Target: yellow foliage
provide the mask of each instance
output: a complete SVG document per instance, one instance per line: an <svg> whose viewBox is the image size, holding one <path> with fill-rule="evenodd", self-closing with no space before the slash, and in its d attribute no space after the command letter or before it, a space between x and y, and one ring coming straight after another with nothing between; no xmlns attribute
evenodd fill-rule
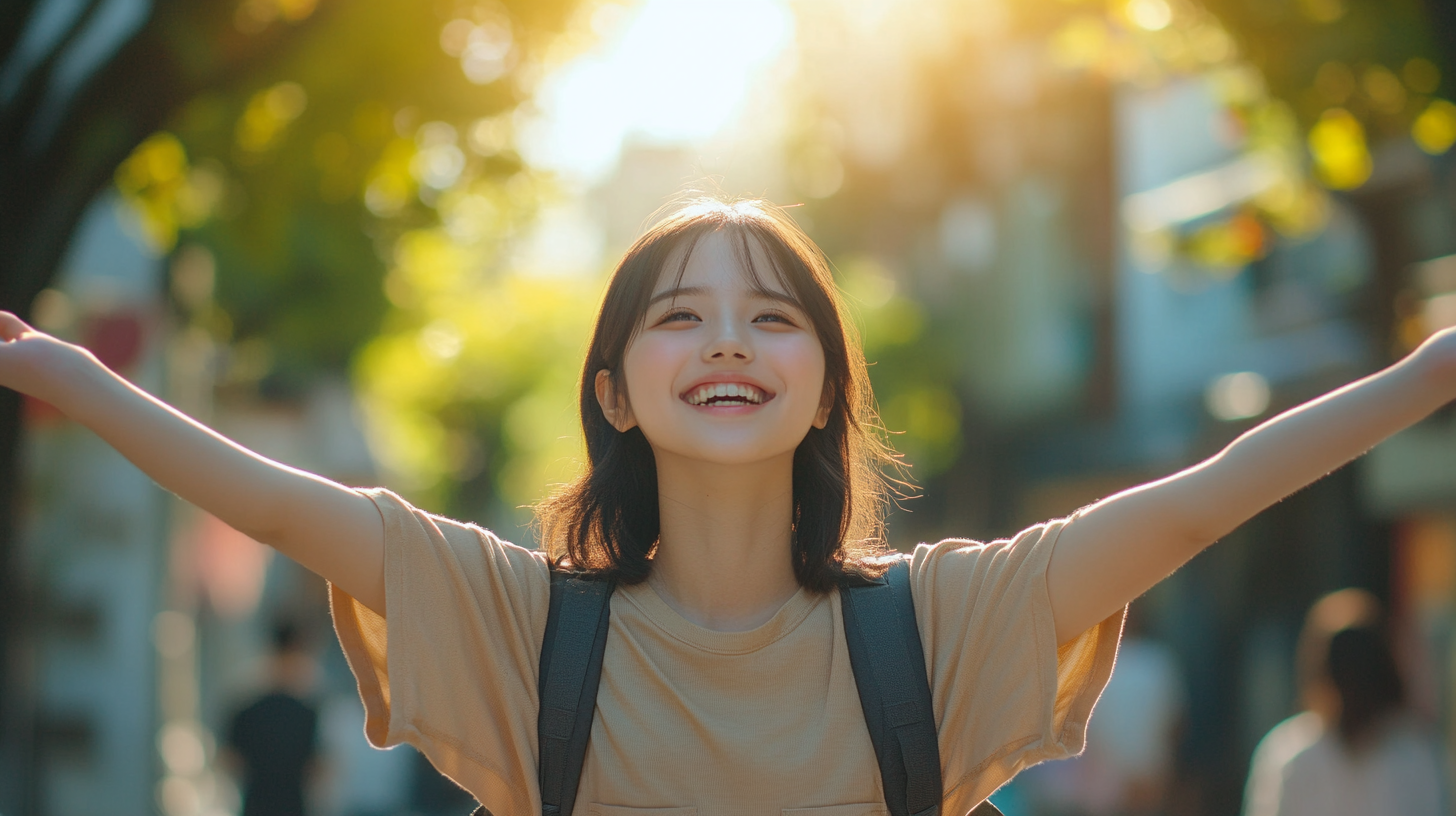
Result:
<svg viewBox="0 0 1456 816"><path fill-rule="evenodd" d="M307 94L299 84L292 82L281 82L255 94L250 100L236 127L236 140L239 147L247 153L260 153L274 146L288 125L303 113L307 105Z"/></svg>
<svg viewBox="0 0 1456 816"><path fill-rule="evenodd" d="M1225 221L1201 228L1190 237L1188 244L1188 255L1197 262L1212 269L1234 272L1264 255L1266 248L1266 238L1263 228L1256 219L1246 213L1241 213Z"/></svg>
<svg viewBox="0 0 1456 816"><path fill-rule="evenodd" d="M1329 194L1322 188L1304 178L1291 176L1280 181L1254 199L1254 203L1273 228L1283 235L1294 238L1304 238L1312 236L1324 228L1329 219Z"/></svg>
<svg viewBox="0 0 1456 816"><path fill-rule="evenodd" d="M369 173L364 192L365 205L376 215L383 217L396 213L407 204L416 189L416 182L410 170L416 151L414 141L397 138L387 144L380 157Z"/></svg>
<svg viewBox="0 0 1456 816"><path fill-rule="evenodd" d="M1317 175L1326 186L1336 190L1354 189L1364 183L1372 173L1372 162L1362 125L1350 112L1341 108L1331 108L1325 112L1311 130L1308 137L1308 145L1313 158Z"/></svg>
<svg viewBox="0 0 1456 816"><path fill-rule="evenodd" d="M536 388L514 404L506 415L504 428L512 450L511 458L501 472L498 484L504 498L514 506L534 504L549 494L556 485L570 481L581 472L582 445L576 397L576 367L561 366L536 384Z"/></svg>
<svg viewBox="0 0 1456 816"><path fill-rule="evenodd" d="M451 240L446 233L435 228L409 231L397 240L394 250L394 269L418 297L451 296L466 285L463 279L469 270L472 255Z"/></svg>
<svg viewBox="0 0 1456 816"><path fill-rule="evenodd" d="M885 426L898 432L893 441L896 447L922 470L917 476L929 476L942 471L955 461L960 450L961 440L961 405L954 393L944 387L924 385L896 393L883 408Z"/></svg>
<svg viewBox="0 0 1456 816"><path fill-rule="evenodd" d="M118 169L117 181L124 191L135 192L151 186L180 182L187 168L187 159L181 142L171 133L161 132L150 137L140 144Z"/></svg>
<svg viewBox="0 0 1456 816"><path fill-rule="evenodd" d="M1423 94L1430 94L1435 92L1439 86L1441 77L1439 68L1432 61L1419 57L1414 57L1407 61L1403 67L1401 73L1402 78L1412 91Z"/></svg>
<svg viewBox="0 0 1456 816"><path fill-rule="evenodd" d="M1311 20L1317 23L1326 24L1335 22L1342 18L1346 12L1344 4L1341 0L1302 0L1299 4L1301 11Z"/></svg>
<svg viewBox="0 0 1456 816"><path fill-rule="evenodd" d="M1362 79L1362 87L1376 110L1388 114L1396 114L1404 110L1407 100L1407 93L1399 78L1389 69L1380 65L1373 65L1366 69Z"/></svg>
<svg viewBox="0 0 1456 816"><path fill-rule="evenodd" d="M1160 31L1166 28L1173 22L1174 16L1172 7L1164 0L1130 0L1123 7L1124 16L1135 26L1146 31Z"/></svg>
<svg viewBox="0 0 1456 816"><path fill-rule="evenodd" d="M1099 65L1105 58L1110 45L1106 21L1100 17L1088 14L1073 17L1052 35L1050 42L1050 53L1054 62L1066 68L1081 69Z"/></svg>
<svg viewBox="0 0 1456 816"><path fill-rule="evenodd" d="M1442 99L1436 99L1418 116L1412 126L1412 135L1418 146L1428 154L1437 155L1445 153L1456 141L1456 105Z"/></svg>
<svg viewBox="0 0 1456 816"><path fill-rule="evenodd" d="M291 21L298 21L306 18L312 14L317 4L317 0L277 0L276 4L281 16L285 19Z"/></svg>
<svg viewBox="0 0 1456 816"><path fill-rule="evenodd" d="M894 297L878 309L869 310L863 315L866 348L882 348L888 346L901 346L913 344L921 338L926 320L923 308L917 301L902 297Z"/></svg>
<svg viewBox="0 0 1456 816"><path fill-rule="evenodd" d="M235 23L242 32L249 34L257 34L278 18L294 24L310 16L316 8L317 0L244 0L237 7L235 15Z"/></svg>
<svg viewBox="0 0 1456 816"><path fill-rule="evenodd" d="M576 473L581 452L575 394L579 368L597 303L595 284L483 271L481 256L453 241L444 228L410 231L398 239L388 287L407 290L385 331L365 348L357 363L356 379L367 407L372 443L382 463L405 489L427 494L473 474L459 471L484 466L493 478L497 494L512 507L533 503ZM483 440L487 461L461 453L462 439L475 439L484 428L499 427L499 441Z"/></svg>
<svg viewBox="0 0 1456 816"><path fill-rule="evenodd" d="M191 167L181 142L172 134L164 131L153 134L136 147L128 158L119 165L114 177L115 184L127 205L136 213L145 240L158 253L168 252L176 245L178 230L199 225L209 217L223 195L224 181L219 171L209 167Z"/></svg>

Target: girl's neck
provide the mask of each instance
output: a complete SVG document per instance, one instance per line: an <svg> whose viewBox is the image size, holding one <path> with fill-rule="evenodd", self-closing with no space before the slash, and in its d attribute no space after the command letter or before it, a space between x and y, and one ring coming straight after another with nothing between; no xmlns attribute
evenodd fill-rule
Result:
<svg viewBox="0 0 1456 816"><path fill-rule="evenodd" d="M714 465L659 453L657 459L661 535L649 581L667 603L689 621L706 628L724 631L745 631L766 623L798 590L791 563L792 454L762 462L743 465Z"/></svg>

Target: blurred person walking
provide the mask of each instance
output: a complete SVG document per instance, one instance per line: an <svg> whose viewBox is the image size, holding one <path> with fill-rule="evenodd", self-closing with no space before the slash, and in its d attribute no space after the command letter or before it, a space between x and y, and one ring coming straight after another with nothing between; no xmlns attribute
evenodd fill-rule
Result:
<svg viewBox="0 0 1456 816"><path fill-rule="evenodd" d="M1380 624L1380 608L1374 597L1361 589L1345 589L1324 597L1310 609L1298 647L1301 701L1305 710L1277 725L1262 740L1254 753L1245 795L1244 816L1434 816L1451 812L1446 757L1437 739L1405 705L1404 684Z"/></svg>
<svg viewBox="0 0 1456 816"><path fill-rule="evenodd" d="M308 813L305 790L316 770L318 750L318 714L314 706L306 702L315 678L315 663L302 630L295 622L279 622L273 629L268 671L269 689L234 715L227 730L226 750L229 760L242 783L242 816L304 816Z"/></svg>

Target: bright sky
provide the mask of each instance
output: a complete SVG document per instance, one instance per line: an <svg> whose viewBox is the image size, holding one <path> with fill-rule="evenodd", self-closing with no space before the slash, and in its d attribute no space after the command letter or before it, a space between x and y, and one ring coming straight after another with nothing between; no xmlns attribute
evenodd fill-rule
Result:
<svg viewBox="0 0 1456 816"><path fill-rule="evenodd" d="M599 19L602 40L594 49L560 69L545 81L537 100L542 116L522 144L531 163L590 183L610 174L625 140L633 138L658 144L693 144L703 142L729 124L742 109L758 72L773 63L791 42L794 20L785 0L639 0L619 12L617 6L607 6ZM617 11L621 19L607 17Z"/></svg>

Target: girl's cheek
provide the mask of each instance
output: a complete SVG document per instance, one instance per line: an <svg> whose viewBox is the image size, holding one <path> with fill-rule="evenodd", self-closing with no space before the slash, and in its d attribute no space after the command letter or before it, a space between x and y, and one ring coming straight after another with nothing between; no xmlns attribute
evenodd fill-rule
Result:
<svg viewBox="0 0 1456 816"><path fill-rule="evenodd" d="M673 371L664 371L665 367L681 360L683 353L680 343L671 343L671 337L653 336L641 340L632 351L636 352L629 356L629 360L634 360L642 376L672 377Z"/></svg>
<svg viewBox="0 0 1456 816"><path fill-rule="evenodd" d="M625 373L632 393L644 397L648 394L660 392L668 388L681 365L684 353L679 344L665 341L671 339L656 336L645 336L634 343L624 358Z"/></svg>
<svg viewBox="0 0 1456 816"><path fill-rule="evenodd" d="M784 343L778 350L777 356L787 379L798 381L816 378L822 380L825 367L823 353L815 340L798 337Z"/></svg>

